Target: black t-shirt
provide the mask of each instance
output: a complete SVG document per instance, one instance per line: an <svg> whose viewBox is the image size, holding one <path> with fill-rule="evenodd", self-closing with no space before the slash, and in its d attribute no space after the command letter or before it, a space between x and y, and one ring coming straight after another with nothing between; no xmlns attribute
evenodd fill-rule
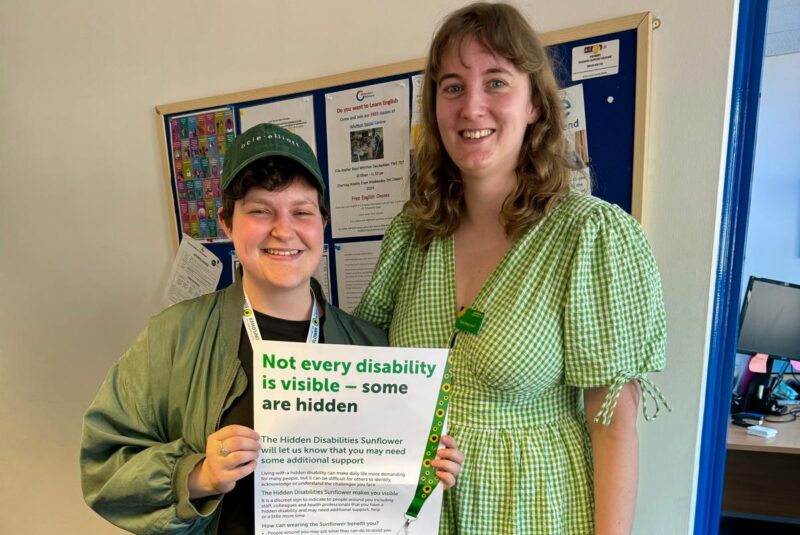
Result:
<svg viewBox="0 0 800 535"><path fill-rule="evenodd" d="M253 535L255 531L254 496L254 476L251 474L238 482L232 491L225 495L221 503L222 510L217 532L224 535ZM242 326L238 357L247 376L249 386L241 396L235 400L229 409L222 415L220 427L237 424L253 428L253 350L243 324ZM255 315L262 339L267 340L297 342L306 342L310 322L286 320L269 316L255 311ZM319 343L323 343L322 327L325 317L320 317L320 336Z"/></svg>

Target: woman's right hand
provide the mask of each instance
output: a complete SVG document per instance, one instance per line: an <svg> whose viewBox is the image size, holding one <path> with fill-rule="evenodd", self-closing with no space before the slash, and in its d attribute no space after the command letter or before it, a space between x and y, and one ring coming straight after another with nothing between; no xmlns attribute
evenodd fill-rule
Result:
<svg viewBox="0 0 800 535"><path fill-rule="evenodd" d="M239 425L230 425L220 429L208 437L206 447L206 457L194 467L189 476L188 483L190 499L197 499L209 496L227 493L235 487L237 481L254 472L260 449L260 436L252 429Z"/></svg>

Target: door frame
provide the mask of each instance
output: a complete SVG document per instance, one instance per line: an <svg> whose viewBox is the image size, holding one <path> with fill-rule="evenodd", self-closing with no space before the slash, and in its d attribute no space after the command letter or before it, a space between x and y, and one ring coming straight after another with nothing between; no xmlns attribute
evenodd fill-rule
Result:
<svg viewBox="0 0 800 535"><path fill-rule="evenodd" d="M740 0L737 29L728 144L723 191L709 356L707 371L694 525L694 534L718 535L721 512L726 456L726 442L738 332L742 274L756 141L759 102L768 6L768 0Z"/></svg>

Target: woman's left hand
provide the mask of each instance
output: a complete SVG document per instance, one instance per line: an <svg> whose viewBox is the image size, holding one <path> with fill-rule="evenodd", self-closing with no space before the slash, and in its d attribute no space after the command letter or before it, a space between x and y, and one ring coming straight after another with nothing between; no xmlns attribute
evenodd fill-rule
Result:
<svg viewBox="0 0 800 535"><path fill-rule="evenodd" d="M458 449L455 440L451 437L446 435L442 435L440 441L441 448L437 451L436 458L430 463L436 470L435 475L441 482L445 490L452 488L456 483L456 479L461 469L461 465L464 460L464 453Z"/></svg>

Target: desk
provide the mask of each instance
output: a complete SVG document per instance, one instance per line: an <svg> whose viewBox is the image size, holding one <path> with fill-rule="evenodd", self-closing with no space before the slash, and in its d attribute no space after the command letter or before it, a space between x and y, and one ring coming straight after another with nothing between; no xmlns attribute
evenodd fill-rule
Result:
<svg viewBox="0 0 800 535"><path fill-rule="evenodd" d="M773 427L779 431L777 436L767 439L746 434L746 428L729 424L727 440L727 455L722 512L727 513L795 519L800 516L797 506L797 498L800 491L800 419L790 423L765 423L764 426Z"/></svg>

